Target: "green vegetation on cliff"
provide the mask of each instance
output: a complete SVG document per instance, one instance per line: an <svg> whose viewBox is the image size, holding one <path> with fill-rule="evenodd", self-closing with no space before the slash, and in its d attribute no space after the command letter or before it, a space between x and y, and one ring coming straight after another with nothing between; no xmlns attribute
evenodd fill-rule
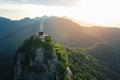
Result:
<svg viewBox="0 0 120 80"><path fill-rule="evenodd" d="M34 36L33 36L23 42L23 44L18 50L16 55L20 53L20 54L24 54L24 59L22 65L22 70L26 69L30 72L28 73L34 72L36 74L41 74L43 76L45 72L51 72L50 76L45 80L56 80L58 79L61 80L120 80L118 79L117 79L116 75L99 62L99 60L95 59L95 58L88 54L88 49L80 48L70 48L60 44L53 41L51 36L47 36L45 37L45 41L42 41L38 38L34 38ZM39 49L40 48L44 49L44 55L43 64L39 63L39 65L33 65L31 68L30 63L31 59L34 63L36 55L35 54L37 49ZM55 68L51 69L51 64L53 64ZM71 71L72 75L69 75L69 74ZM53 74L51 70L55 71L54 72ZM45 65L47 65L47 70ZM25 72L23 71L22 71L23 73ZM51 62L54 61L53 63ZM70 70L67 69L69 68Z"/></svg>
<svg viewBox="0 0 120 80"><path fill-rule="evenodd" d="M36 36L33 36L29 38L30 39L25 40L23 44L18 50L16 55L20 53L20 54L24 54L25 56L24 60L22 64L23 64L23 68L24 68L30 72L30 73L33 72L37 74L41 73L42 74L46 72L50 72L46 70L50 70L50 65L53 64L52 61L53 59L56 63L55 65L56 69L55 67L55 72L54 74L50 74L53 75L48 79L51 80L56 80L57 78L61 80L68 80L70 79L67 74L68 73L67 68L69 66L68 63L69 65L68 60L68 56L66 50L64 46L55 42L54 43L51 36L47 36L45 37L45 41L41 41L40 38L33 38ZM34 63L35 61L36 56L35 54L37 49L38 49L41 48L45 51L44 52L43 64L39 63L41 65L35 65L31 67L30 64L31 59ZM47 65L47 68L49 69L46 69L45 65Z"/></svg>

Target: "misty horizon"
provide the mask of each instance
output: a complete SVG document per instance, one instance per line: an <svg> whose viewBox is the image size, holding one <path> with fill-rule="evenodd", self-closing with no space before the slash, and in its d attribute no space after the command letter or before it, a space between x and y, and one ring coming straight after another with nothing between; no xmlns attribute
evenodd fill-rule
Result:
<svg viewBox="0 0 120 80"><path fill-rule="evenodd" d="M100 1L92 0L75 0L77 1L71 0L58 0L60 1L54 0L50 0L52 1L46 0L47 1L39 0L41 1L35 0L21 0L23 1L15 0L10 0L4 1L6 0L1 0L0 3L0 16L8 17L9 18L13 20L16 20L24 18L24 17L28 17L33 18L37 16L40 17L44 15L53 16L57 16L61 17L63 16L67 16L73 19L84 22L92 24L102 25L115 27L119 27L120 25L119 23L120 19L120 12L118 8L120 7L119 4L120 3L119 0L98 0ZM67 4L64 4L65 3Z"/></svg>

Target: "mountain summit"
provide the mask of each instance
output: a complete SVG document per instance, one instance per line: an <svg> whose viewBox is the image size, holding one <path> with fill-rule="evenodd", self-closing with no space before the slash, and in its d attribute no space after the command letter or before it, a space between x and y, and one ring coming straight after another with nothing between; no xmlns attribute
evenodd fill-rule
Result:
<svg viewBox="0 0 120 80"><path fill-rule="evenodd" d="M20 80L18 79L27 80L25 79L30 80L66 80L67 78L67 80L71 77L67 74L69 73L70 74L68 70L69 69L68 65L68 61L67 54L63 46L62 46L58 44L53 42L51 36L44 36L44 38L40 38L42 37L38 35L35 35L26 40L25 41L23 44L18 50L15 57L15 63L16 65L14 73L14 80Z"/></svg>

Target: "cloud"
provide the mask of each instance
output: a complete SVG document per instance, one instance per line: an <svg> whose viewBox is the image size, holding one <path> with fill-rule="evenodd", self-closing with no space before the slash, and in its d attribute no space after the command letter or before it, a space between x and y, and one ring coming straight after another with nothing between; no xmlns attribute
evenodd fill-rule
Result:
<svg viewBox="0 0 120 80"><path fill-rule="evenodd" d="M81 0L0 0L0 2L11 3L18 3L31 4L45 5L48 6L73 6L77 5L77 3Z"/></svg>

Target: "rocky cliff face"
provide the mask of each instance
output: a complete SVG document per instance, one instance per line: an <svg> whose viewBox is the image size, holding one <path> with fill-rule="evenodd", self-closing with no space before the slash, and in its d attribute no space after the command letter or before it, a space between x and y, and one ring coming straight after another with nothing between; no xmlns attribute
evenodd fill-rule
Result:
<svg viewBox="0 0 120 80"><path fill-rule="evenodd" d="M14 80L69 80L71 76L71 72L68 65L68 61L65 49L64 48L64 47L52 41L52 38L49 36L42 36L42 37L38 35L35 35L26 40L23 44L18 50L15 57L15 65L14 76Z"/></svg>

